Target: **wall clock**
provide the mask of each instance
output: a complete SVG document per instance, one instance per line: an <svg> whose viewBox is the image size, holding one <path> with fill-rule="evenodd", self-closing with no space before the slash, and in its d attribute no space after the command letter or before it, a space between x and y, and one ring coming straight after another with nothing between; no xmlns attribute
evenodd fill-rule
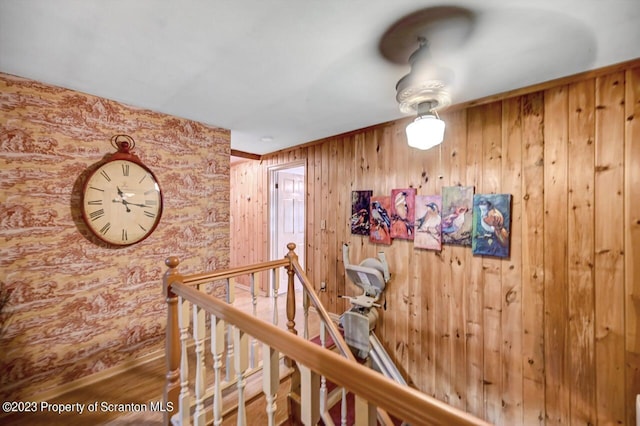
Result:
<svg viewBox="0 0 640 426"><path fill-rule="evenodd" d="M150 169L144 165L138 157L130 152L136 144L129 135L116 135L111 140L112 145L119 150L110 156L91 173L86 181L83 189L81 209L83 219L89 229L97 238L111 245L125 246L137 243L148 237L155 229L160 221L163 205L162 193L158 181Z"/></svg>

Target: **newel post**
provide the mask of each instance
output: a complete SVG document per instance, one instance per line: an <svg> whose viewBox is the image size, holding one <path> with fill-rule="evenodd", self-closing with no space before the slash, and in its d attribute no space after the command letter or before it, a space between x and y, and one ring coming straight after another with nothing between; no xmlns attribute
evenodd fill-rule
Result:
<svg viewBox="0 0 640 426"><path fill-rule="evenodd" d="M171 424L170 418L178 407L180 388L180 356L181 358L180 348L178 314L178 297L171 290L171 285L180 280L180 275L177 269L179 262L178 257L172 256L165 260L165 263L169 268L165 273L163 277L163 293L166 299L167 307L167 317L165 342L166 370L167 368L163 397L164 406L166 410L164 413L163 424L167 426Z"/></svg>
<svg viewBox="0 0 640 426"><path fill-rule="evenodd" d="M297 261L298 257L294 251L296 246L293 242L286 244L289 251L285 257L289 260L289 265L286 267L288 276L287 301L286 312L288 321L287 324L288 331L297 335L297 332L295 328L295 315L296 311L295 290L294 280L295 272L294 274L293 260Z"/></svg>

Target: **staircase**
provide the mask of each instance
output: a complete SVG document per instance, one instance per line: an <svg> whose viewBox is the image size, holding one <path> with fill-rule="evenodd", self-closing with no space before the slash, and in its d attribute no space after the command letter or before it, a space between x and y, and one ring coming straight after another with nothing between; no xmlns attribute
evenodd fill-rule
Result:
<svg viewBox="0 0 640 426"><path fill-rule="evenodd" d="M172 409L164 414L164 424L184 425L225 424L321 424L333 425L336 410L340 411L340 424L374 425L378 422L384 425L401 424L440 424L485 425L483 421L408 387L400 384L357 362L329 314L322 305L298 262L294 244L289 243L286 259L219 271L183 275L178 270L179 258L169 257L165 263L169 268L163 277L163 288L167 304L166 351L167 372L163 401ZM235 280L244 274L249 277L252 302L251 313L233 307L236 291ZM274 287L270 290L271 318L267 320L258 317L258 279L266 274ZM281 324L277 285L279 273L284 271L289 275L285 306L286 324ZM294 281L297 277L303 287L303 312L298 334L296 320L296 303ZM309 318L310 306L319 318L319 345L310 341ZM207 289L220 282L226 286L226 302L207 293ZM195 365L189 365L189 350L195 351ZM329 341L336 345L334 350L327 348ZM354 408L348 413L350 399Z"/></svg>

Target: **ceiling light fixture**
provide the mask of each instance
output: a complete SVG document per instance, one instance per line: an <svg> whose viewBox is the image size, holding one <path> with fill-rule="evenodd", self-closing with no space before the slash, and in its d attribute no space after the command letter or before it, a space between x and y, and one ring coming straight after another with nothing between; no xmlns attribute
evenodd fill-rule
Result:
<svg viewBox="0 0 640 426"><path fill-rule="evenodd" d="M444 137L445 123L439 117L436 110L450 105L451 99L447 87L452 79L452 74L449 70L433 64L428 43L424 37L418 37L419 47L409 58L411 72L399 80L396 86L397 95L395 95L402 113L417 113L417 118L407 126L406 131L408 145L418 149L426 150L442 143Z"/></svg>
<svg viewBox="0 0 640 426"><path fill-rule="evenodd" d="M428 101L418 105L418 117L406 127L407 142L409 146L417 149L426 150L442 143L444 137L445 125L444 121L440 120L437 113L432 107L433 103Z"/></svg>

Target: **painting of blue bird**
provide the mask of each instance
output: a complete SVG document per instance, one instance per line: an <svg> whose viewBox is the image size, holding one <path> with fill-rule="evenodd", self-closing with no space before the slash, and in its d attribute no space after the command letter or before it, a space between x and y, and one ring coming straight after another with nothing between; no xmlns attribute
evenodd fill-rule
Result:
<svg viewBox="0 0 640 426"><path fill-rule="evenodd" d="M390 196L375 196L371 197L370 212L370 230L369 237L371 242L390 245L391 243L391 220L388 213L390 204Z"/></svg>
<svg viewBox="0 0 640 426"><path fill-rule="evenodd" d="M416 204L416 214L414 247L418 248L436 250L440 251L442 247L441 240L441 225L442 221L441 214L442 197L439 195L418 195L415 200Z"/></svg>
<svg viewBox="0 0 640 426"><path fill-rule="evenodd" d="M510 226L511 194L475 194L473 201L473 233L472 250L473 254L500 257L509 257L510 246L509 242Z"/></svg>

